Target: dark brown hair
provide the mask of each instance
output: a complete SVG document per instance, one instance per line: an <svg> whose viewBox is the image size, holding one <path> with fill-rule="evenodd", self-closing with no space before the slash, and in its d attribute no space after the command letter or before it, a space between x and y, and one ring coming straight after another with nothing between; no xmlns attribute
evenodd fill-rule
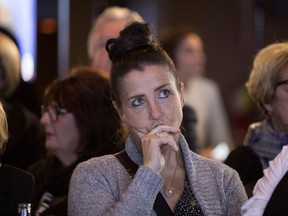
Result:
<svg viewBox="0 0 288 216"><path fill-rule="evenodd" d="M133 22L120 32L120 36L117 38L109 39L106 45L106 49L112 62L112 68L110 76L111 86L111 90L114 100L116 101L117 105L122 106L119 97L119 92L121 92L119 85L119 80L132 70L138 70L143 71L145 66L150 65L160 65L167 66L169 71L175 79L176 84L179 88L179 82L174 64L170 58L160 45L157 40L153 37L151 25L145 23Z"/></svg>
<svg viewBox="0 0 288 216"><path fill-rule="evenodd" d="M88 67L77 67L71 70L70 76L62 80L57 80L50 84L46 89L44 97L44 105L51 105L52 102L56 102L59 106L64 108L73 113L80 135L80 142L78 152L79 157L89 158L93 156L99 156L105 154L116 152L118 150L116 146L120 143L120 139L118 131L120 127L120 119L112 104L110 96L108 75L106 73L97 71Z"/></svg>
<svg viewBox="0 0 288 216"><path fill-rule="evenodd" d="M200 37L201 37L199 32L194 28L189 26L175 26L177 27L172 27L168 29L167 29L160 34L159 40L164 50L165 50L175 63L175 54L177 49L179 45L183 40L185 38L189 35L194 34Z"/></svg>

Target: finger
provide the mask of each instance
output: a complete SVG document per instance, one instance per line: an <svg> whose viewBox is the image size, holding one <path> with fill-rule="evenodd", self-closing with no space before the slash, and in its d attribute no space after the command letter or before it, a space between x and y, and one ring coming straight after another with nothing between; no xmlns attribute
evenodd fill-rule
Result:
<svg viewBox="0 0 288 216"><path fill-rule="evenodd" d="M171 147L171 148L174 152L178 152L179 150L179 148L174 139L171 135L166 136L160 135L162 136L157 137L161 143L161 145L167 145Z"/></svg>
<svg viewBox="0 0 288 216"><path fill-rule="evenodd" d="M144 132L146 130L136 128L133 128L132 131L140 138L141 138L147 134Z"/></svg>
<svg viewBox="0 0 288 216"><path fill-rule="evenodd" d="M156 144L161 147L163 145L167 145L171 147L171 148L174 152L178 152L179 148L176 143L174 139L171 135L171 134L166 133L162 132L159 136L155 136L155 135L149 138L147 136L147 140L149 139L151 143L152 143Z"/></svg>
<svg viewBox="0 0 288 216"><path fill-rule="evenodd" d="M166 125L160 125L151 130L148 134L152 134L156 135L155 134L159 135L162 132L170 133L171 134L175 134L180 132L180 128L170 126Z"/></svg>

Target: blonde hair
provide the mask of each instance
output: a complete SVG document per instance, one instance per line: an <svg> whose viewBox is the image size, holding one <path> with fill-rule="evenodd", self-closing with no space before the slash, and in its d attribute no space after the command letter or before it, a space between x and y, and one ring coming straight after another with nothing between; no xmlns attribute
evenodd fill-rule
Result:
<svg viewBox="0 0 288 216"><path fill-rule="evenodd" d="M0 97L5 98L9 96L15 91L19 84L21 79L20 68L20 56L19 51L15 43L9 37L2 33L0 33Z"/></svg>
<svg viewBox="0 0 288 216"><path fill-rule="evenodd" d="M88 57L91 59L93 57L94 51L95 41L94 32L104 23L112 21L119 21L123 20L129 22L133 21L144 22L143 18L138 13L127 8L115 6L111 7L109 7L102 12L97 18L94 23L88 36L88 44L87 42L88 50Z"/></svg>
<svg viewBox="0 0 288 216"><path fill-rule="evenodd" d="M7 142L8 138L8 127L6 115L4 110L3 107L2 103L0 101L0 153L2 153L4 151L5 147L4 143L5 144Z"/></svg>
<svg viewBox="0 0 288 216"><path fill-rule="evenodd" d="M253 67L250 73L249 79L245 84L249 94L252 98L260 107L264 112L265 114L269 114L264 105L271 102L274 96L275 90L277 84L280 80L282 71L288 66L288 45L287 41L282 43L278 43L272 44L266 47L259 51L255 58L253 63Z"/></svg>

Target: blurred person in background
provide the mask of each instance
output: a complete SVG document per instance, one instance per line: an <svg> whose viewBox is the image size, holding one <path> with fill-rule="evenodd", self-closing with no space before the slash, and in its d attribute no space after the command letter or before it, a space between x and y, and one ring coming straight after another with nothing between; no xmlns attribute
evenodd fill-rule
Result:
<svg viewBox="0 0 288 216"><path fill-rule="evenodd" d="M229 148L233 146L228 121L222 100L219 88L215 82L205 77L206 63L206 56L204 51L204 47L202 39L197 31L191 27L176 27L163 31L160 35L160 41L162 45L174 62L180 79L184 84L185 91L184 92L185 104L191 107L195 110L197 122L196 123L196 132L198 148L198 151L201 155L222 160L225 159L229 152ZM224 150L217 156L215 147L220 147L220 143Z"/></svg>
<svg viewBox="0 0 288 216"><path fill-rule="evenodd" d="M20 82L14 92L7 98L6 97L6 101L10 102L14 102L21 103L26 108L33 113L39 117L41 112L40 105L38 100L32 83L25 82L22 78L21 75L21 67L20 69ZM0 32L6 35L7 36L14 42L18 49L20 55L21 57L21 51L17 40L14 34L6 28L0 27Z"/></svg>
<svg viewBox="0 0 288 216"><path fill-rule="evenodd" d="M264 176L258 180L253 191L253 196L242 206L241 210L242 216L259 216L288 215L287 197L288 191L288 147L286 144L280 152L273 160L269 162L269 167L264 170Z"/></svg>
<svg viewBox="0 0 288 216"><path fill-rule="evenodd" d="M48 154L46 158L33 164L28 170L35 176L35 190L32 204L34 215L67 215L67 197L70 177L75 166L79 163L92 157L113 153L119 151L118 146L121 141L120 124L120 119L113 107L110 96L108 74L83 66L79 66L70 71L70 76L61 80L57 80L48 85L45 91L41 122L45 126L46 140L45 144L48 151Z"/></svg>
<svg viewBox="0 0 288 216"><path fill-rule="evenodd" d="M0 207L1 215L6 216L16 216L18 212L17 205L20 203L29 203L31 202L34 186L34 177L29 173L25 171L10 165L6 164L0 163ZM0 158L5 150L8 138L8 127L6 115L3 108L2 103L0 103Z"/></svg>
<svg viewBox="0 0 288 216"><path fill-rule="evenodd" d="M90 60L90 65L94 68L105 71L110 73L111 67L111 62L108 56L105 46L108 39L118 37L120 31L124 29L127 24L132 21L136 21L143 22L143 18L135 11L123 7L113 6L114 7L109 7L104 10L96 19L92 27L88 36L87 48L88 52L88 56Z"/></svg>
<svg viewBox="0 0 288 216"><path fill-rule="evenodd" d="M9 127L9 137L7 146L5 151L1 158L1 162L9 164L26 170L28 166L45 156L44 136L44 132L38 117L33 113L27 109L24 105L17 101L7 100L16 90L20 83L20 56L18 48L13 40L5 34L0 32L0 97L2 101L4 109L6 113Z"/></svg>
<svg viewBox="0 0 288 216"><path fill-rule="evenodd" d="M238 147L232 151L225 161L226 164L238 171L241 179L244 184L249 197L252 197L252 192L256 183L263 175L263 170L269 166L269 162L272 160L281 152L282 148L288 144L288 59L288 45L287 41L282 43L276 43L266 46L258 52L253 62L253 66L248 79L246 83L246 87L250 96L258 106L263 113L265 117L261 122L252 123L249 127L243 142L243 146Z"/></svg>
<svg viewBox="0 0 288 216"><path fill-rule="evenodd" d="M259 157L263 168L264 169L269 166L269 161L273 160L277 154L279 154L283 146L288 144L288 57L288 42L276 43L268 46L259 51L254 60L252 69L248 81L245 83L249 94L258 106L263 112L266 118L261 122L254 123L249 126L248 131L245 137L244 144L252 148Z"/></svg>
<svg viewBox="0 0 288 216"><path fill-rule="evenodd" d="M25 82L20 75L20 83L11 95L5 99L6 101L11 102L17 102L21 104L30 111L39 117L40 117L40 105L32 82ZM16 32L17 24L14 22L17 20L16 16L21 16L22 12L16 15L14 10L12 11L3 4L2 4L0 0L0 32L4 34L10 38L15 44L16 45L21 56L23 51L22 49L25 45L20 43L20 39Z"/></svg>

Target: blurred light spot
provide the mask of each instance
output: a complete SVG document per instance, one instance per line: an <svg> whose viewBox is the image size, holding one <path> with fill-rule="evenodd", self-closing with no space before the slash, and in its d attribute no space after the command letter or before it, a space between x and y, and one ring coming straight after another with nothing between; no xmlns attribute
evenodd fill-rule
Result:
<svg viewBox="0 0 288 216"><path fill-rule="evenodd" d="M33 81L34 77L35 77L34 70L34 60L32 55L28 53L25 53L22 58L21 63L21 74L24 81L28 82Z"/></svg>
<svg viewBox="0 0 288 216"><path fill-rule="evenodd" d="M43 34L55 34L57 30L57 24L56 19L52 18L48 18L41 20L39 26L39 32Z"/></svg>
<svg viewBox="0 0 288 216"><path fill-rule="evenodd" d="M212 158L220 161L224 161L227 157L230 152L230 150L227 143L223 142L219 143L212 151L211 154Z"/></svg>

